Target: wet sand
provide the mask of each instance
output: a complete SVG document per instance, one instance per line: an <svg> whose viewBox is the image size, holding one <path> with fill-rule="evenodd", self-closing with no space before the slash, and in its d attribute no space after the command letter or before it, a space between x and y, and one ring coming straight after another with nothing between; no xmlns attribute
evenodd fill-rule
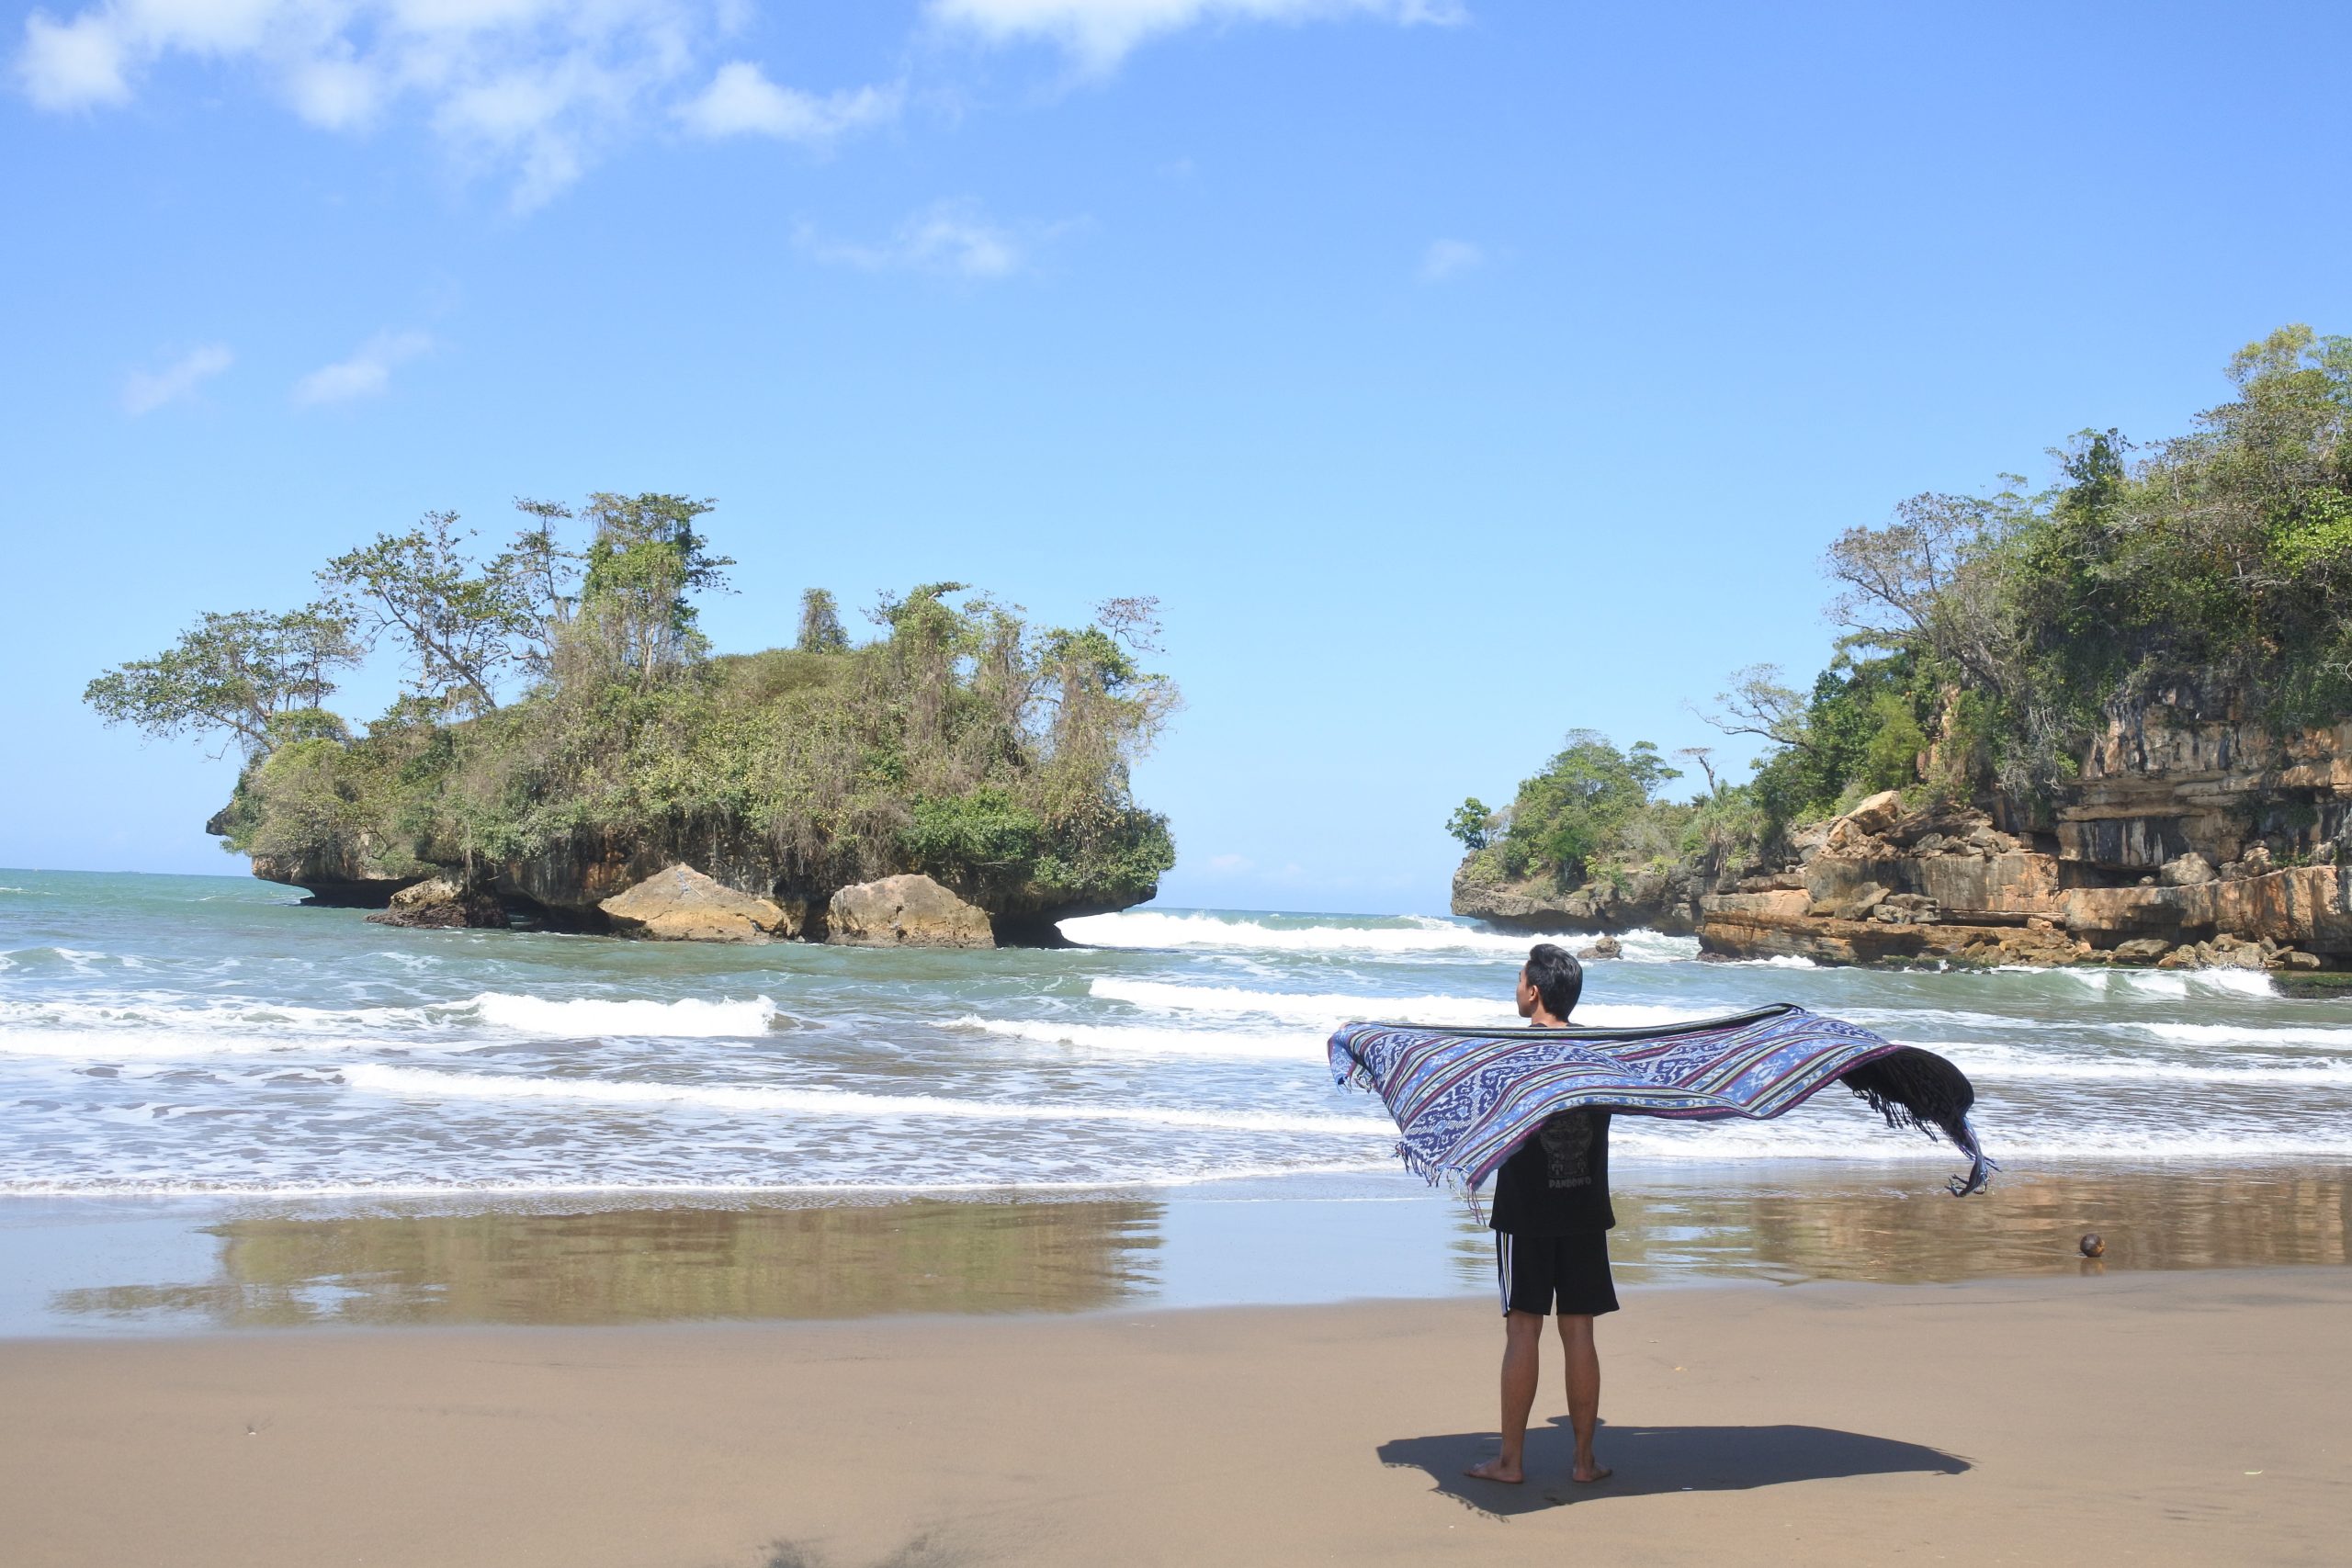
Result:
<svg viewBox="0 0 2352 1568"><path fill-rule="evenodd" d="M1634 1289L1604 1330L1604 1455L1619 1476L1592 1489L1565 1483L1566 1433L1546 1425L1531 1444L1532 1483L1513 1491L1458 1478L1491 1442L1497 1315L1477 1298L1318 1306L752 1325L368 1331L0 1342L0 1562L30 1565L103 1563L763 1568L1005 1564L1591 1562L2339 1562L2352 1506L2351 1269L2311 1268L1998 1280L1958 1284ZM1559 1411L1554 1359L1538 1417Z"/></svg>
<svg viewBox="0 0 2352 1568"><path fill-rule="evenodd" d="M1318 1184L1297 1180L1055 1201L617 1201L436 1209L425 1204L14 1200L0 1201L0 1336L313 1327L606 1325L956 1314L1054 1313L1479 1293L1491 1288L1489 1239L1460 1205L1402 1176ZM1631 1168L1621 1173L1611 1253L1626 1285L1826 1280L1904 1283L2081 1273L2075 1241L2088 1230L2107 1239L2101 1271L2352 1264L2352 1174L2341 1169L2047 1169L2004 1177L1989 1193L1957 1202L1935 1189L1937 1165L1805 1172Z"/></svg>

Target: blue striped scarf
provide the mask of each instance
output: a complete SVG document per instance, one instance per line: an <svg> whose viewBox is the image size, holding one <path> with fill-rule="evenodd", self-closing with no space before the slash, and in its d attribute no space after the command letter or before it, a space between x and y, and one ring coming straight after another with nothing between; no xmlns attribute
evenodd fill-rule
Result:
<svg viewBox="0 0 2352 1568"><path fill-rule="evenodd" d="M1941 1134L1972 1161L1969 1173L1948 1183L1955 1196L1982 1190L1996 1167L1982 1152L1968 1121L1973 1087L1953 1064L1927 1051L1900 1046L1861 1028L1787 1003L1732 1017L1642 1029L1560 1028L1476 1031L1374 1022L1347 1023L1329 1040L1329 1061L1338 1082L1374 1092L1383 1100L1403 1133L1396 1150L1408 1168L1430 1181L1475 1190L1554 1113L1585 1107L1688 1120L1773 1120L1840 1080L1894 1124Z"/></svg>

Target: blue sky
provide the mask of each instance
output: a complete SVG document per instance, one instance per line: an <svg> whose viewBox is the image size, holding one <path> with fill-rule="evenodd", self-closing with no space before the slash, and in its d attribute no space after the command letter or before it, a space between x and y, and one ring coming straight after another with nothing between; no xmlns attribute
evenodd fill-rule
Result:
<svg viewBox="0 0 2352 1568"><path fill-rule="evenodd" d="M1752 660L1809 674L1827 655L1822 547L1912 492L2049 472L2044 448L2087 425L2168 434L2222 395L2228 353L2282 321L2352 333L2344 162L2352 109L2329 64L2352 55L2352 7L1592 6L1474 0L955 0L821 6L624 0L62 0L8 22L4 134L10 577L0 865L200 871L233 867L199 829L232 784L232 764L99 727L77 699L100 667L157 649L202 609L294 604L323 556L439 507L503 532L511 497L659 489L708 494L741 592L706 612L723 649L786 641L803 586L867 604L880 588L953 577L1066 621L1109 594L1159 594L1187 708L1136 782L1179 838L1166 902L1297 909L1442 910L1453 853L1439 825L1465 793L1498 800L1578 725L1671 748L1713 739L1689 710ZM390 670L345 705L373 712Z"/></svg>

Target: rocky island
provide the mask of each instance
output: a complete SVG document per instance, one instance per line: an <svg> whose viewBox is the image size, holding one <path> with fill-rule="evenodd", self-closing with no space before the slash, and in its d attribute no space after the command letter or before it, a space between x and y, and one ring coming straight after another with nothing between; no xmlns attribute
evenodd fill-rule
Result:
<svg viewBox="0 0 2352 1568"><path fill-rule="evenodd" d="M521 502L529 523L494 557L475 559L455 515L435 513L406 535L383 535L321 569L322 598L291 614L209 614L165 653L105 671L85 694L103 717L155 735L219 737L246 757L232 799L207 826L260 875L394 926L544 928L651 939L974 947L1057 942L1057 921L1146 901L1174 858L1165 819L1132 802L1127 773L1175 707L1173 686L1138 666L1157 630L1151 600L1113 600L1082 627L1033 627L1017 609L950 581L885 596L869 614L879 635L854 643L828 592L804 594L794 645L750 654L715 655L699 629L696 597L725 589L729 558L713 555L699 525L711 504L669 494L597 494L582 508ZM360 733L326 706L340 676L381 645L405 656L403 692Z"/></svg>
<svg viewBox="0 0 2352 1568"><path fill-rule="evenodd" d="M2234 394L2188 435L2136 449L2115 431L2083 434L2063 452L2060 481L2043 492L1916 496L1883 527L1849 530L1828 555L1847 633L1829 669L1801 693L1765 666L1737 672L1709 722L1766 743L1749 782L1719 779L1707 747L1679 751L1708 786L1685 801L1666 791L1684 773L1646 742L1623 751L1582 730L1499 811L1468 799L1448 825L1467 851L1453 886L1453 911L1528 931L1613 931L1640 927L1696 934L1705 954L1824 962L2235 966L2296 974L2352 968L2352 346L2293 326L2242 351L2229 367Z"/></svg>

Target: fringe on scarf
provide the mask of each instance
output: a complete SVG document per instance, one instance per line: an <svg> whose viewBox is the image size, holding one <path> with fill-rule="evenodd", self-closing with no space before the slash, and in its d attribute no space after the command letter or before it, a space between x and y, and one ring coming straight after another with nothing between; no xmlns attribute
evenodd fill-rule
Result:
<svg viewBox="0 0 2352 1568"><path fill-rule="evenodd" d="M1973 1087L1956 1066L1938 1055L1911 1047L1903 1047L1841 1074L1840 1081L1881 1114L1890 1127L1909 1127L1931 1137L1939 1132L1973 1161L1966 1177L1951 1179L1948 1185L1955 1197L1982 1191L1998 1167L1983 1153L1967 1118L1973 1102Z"/></svg>
<svg viewBox="0 0 2352 1568"><path fill-rule="evenodd" d="M1477 1224L1484 1226L1486 1216L1476 1189L1469 1183L1459 1170L1437 1164L1424 1157L1401 1139L1395 1146L1395 1151L1409 1174L1418 1175L1432 1187L1442 1187L1464 1202Z"/></svg>

